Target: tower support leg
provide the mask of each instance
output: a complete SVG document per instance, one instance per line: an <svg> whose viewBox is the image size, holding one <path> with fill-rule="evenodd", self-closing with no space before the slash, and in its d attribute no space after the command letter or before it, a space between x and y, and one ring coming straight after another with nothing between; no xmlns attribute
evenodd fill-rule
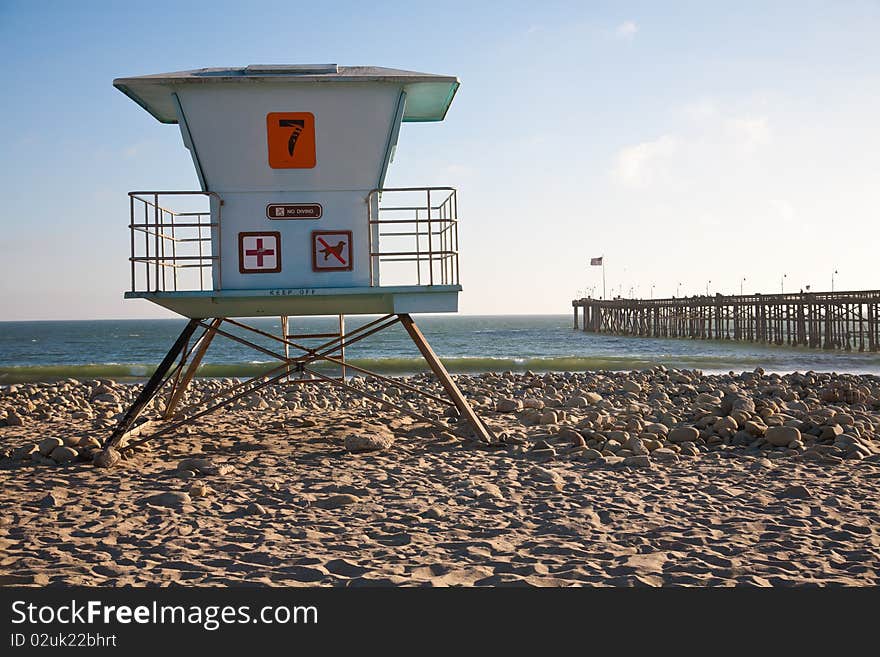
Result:
<svg viewBox="0 0 880 657"><path fill-rule="evenodd" d="M164 413L164 419L168 419L172 417L188 386L194 377L199 366L216 333L216 331L222 322L222 318L213 320L210 326L205 332L200 341L193 355L189 365L183 375L181 379L175 386L172 391Z"/></svg>
<svg viewBox="0 0 880 657"><path fill-rule="evenodd" d="M173 365L179 354L183 351L201 321L197 319L190 319L170 350L147 382L135 401L129 408L112 433L104 442L103 449L114 447L131 426L143 410L156 394L164 381L166 375Z"/></svg>
<svg viewBox="0 0 880 657"><path fill-rule="evenodd" d="M448 426L438 420L349 385L344 378L329 377L306 366L322 361L353 369L385 383L400 387L435 402L456 408L460 417L468 421L480 440L490 444L498 442L489 428L476 414L409 314L385 315L346 334L340 319L340 333L319 347L310 348L265 332L229 318L215 318L211 320L192 319L186 327L107 440L103 442L104 456L112 457L108 448L117 447L123 454L146 442L169 434L178 428L225 407L246 396L287 379L287 385L304 385L317 380L339 386L366 398L443 429ZM396 381L345 362L344 357L337 357L345 348L397 323L402 324L438 379L448 398L442 398L402 381ZM246 381L238 383L207 398L200 398L182 410L176 410L216 334L270 356L279 361L277 366ZM119 446L140 415L172 377L176 377L163 418L169 421L150 435L138 437ZM224 331L220 326L226 321L240 329L302 351L302 355L291 357L288 350L282 355L244 337ZM189 347L192 336L199 327L205 329L198 341ZM298 374L297 379L290 379L290 373L295 369ZM174 368L174 362L180 356L180 363Z"/></svg>
<svg viewBox="0 0 880 657"><path fill-rule="evenodd" d="M446 369L429 344L409 314L399 314L398 318L436 376L449 397L461 415L469 421L480 439L488 443L494 442L491 434L486 426L476 414L451 377Z"/></svg>

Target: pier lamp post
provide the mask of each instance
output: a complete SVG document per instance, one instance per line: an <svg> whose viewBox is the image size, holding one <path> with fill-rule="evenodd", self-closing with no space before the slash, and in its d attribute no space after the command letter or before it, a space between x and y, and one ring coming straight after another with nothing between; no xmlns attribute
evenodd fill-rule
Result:
<svg viewBox="0 0 880 657"><path fill-rule="evenodd" d="M740 296L743 296L743 285L746 280L746 277L742 277L741 281L740 282Z"/></svg>
<svg viewBox="0 0 880 657"><path fill-rule="evenodd" d="M835 276L839 273L837 269L834 269L832 274L831 281L831 291L833 294L835 287Z"/></svg>
<svg viewBox="0 0 880 657"><path fill-rule="evenodd" d="M781 294L784 294L784 282L787 277L787 274L784 273L781 278Z"/></svg>
<svg viewBox="0 0 880 657"><path fill-rule="evenodd" d="M679 282L677 283L676 292L676 298L680 297L679 296L681 282Z"/></svg>
<svg viewBox="0 0 880 657"><path fill-rule="evenodd" d="M709 296L709 289L712 281L710 280L708 280L706 286L706 296Z"/></svg>
<svg viewBox="0 0 880 657"><path fill-rule="evenodd" d="M653 299L653 295L655 286L655 284L651 284L650 289L650 298Z"/></svg>

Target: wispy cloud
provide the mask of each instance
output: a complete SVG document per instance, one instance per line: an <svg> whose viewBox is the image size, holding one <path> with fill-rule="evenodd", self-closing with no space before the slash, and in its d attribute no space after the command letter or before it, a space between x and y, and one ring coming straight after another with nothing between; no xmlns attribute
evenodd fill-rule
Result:
<svg viewBox="0 0 880 657"><path fill-rule="evenodd" d="M622 148L617 154L613 172L615 179L624 184L634 186L644 185L656 179L663 165L664 160L675 154L679 147L679 138L669 135L664 135L657 139L640 143Z"/></svg>
<svg viewBox="0 0 880 657"><path fill-rule="evenodd" d="M772 131L767 116L728 113L712 100L702 100L683 106L683 124L676 130L652 139L621 147L616 153L611 168L612 179L625 186L640 187L658 183L682 183L703 178L711 171L720 172L738 168L742 163L755 157L772 139Z"/></svg>
<svg viewBox="0 0 880 657"><path fill-rule="evenodd" d="M627 40L632 40L635 36L639 29L638 25L633 20L626 20L615 28L615 35L619 38Z"/></svg>

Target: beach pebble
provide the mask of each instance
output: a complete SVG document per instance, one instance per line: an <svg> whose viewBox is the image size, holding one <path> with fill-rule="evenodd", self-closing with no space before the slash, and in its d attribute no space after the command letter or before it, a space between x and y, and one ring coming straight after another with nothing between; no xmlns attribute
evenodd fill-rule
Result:
<svg viewBox="0 0 880 657"><path fill-rule="evenodd" d="M543 482L553 484L563 484L564 482L563 478L555 471L536 465L530 471L531 476L536 479Z"/></svg>
<svg viewBox="0 0 880 657"><path fill-rule="evenodd" d="M642 430L645 433L652 434L663 437L667 436L669 431L669 427L661 423L654 422L646 423Z"/></svg>
<svg viewBox="0 0 880 657"><path fill-rule="evenodd" d="M669 448L659 448L651 451L651 458L659 462L675 462L679 461L678 453Z"/></svg>
<svg viewBox="0 0 880 657"><path fill-rule="evenodd" d="M545 410L540 416L538 422L539 424L544 425L556 424L558 421L558 417L556 412L551 410Z"/></svg>
<svg viewBox="0 0 880 657"><path fill-rule="evenodd" d="M824 426L821 428L821 432L819 436L819 440L833 440L844 433L843 427L838 424L828 426Z"/></svg>
<svg viewBox="0 0 880 657"><path fill-rule="evenodd" d="M646 455L631 455L633 456L628 456L623 459L623 466L642 468L650 468L652 465L651 458Z"/></svg>
<svg viewBox="0 0 880 657"><path fill-rule="evenodd" d="M630 380L626 380L622 385L622 389L627 392L635 393L639 393L642 391L642 387L637 382Z"/></svg>
<svg viewBox="0 0 880 657"><path fill-rule="evenodd" d="M784 447L797 440L799 441L801 437L800 431L796 427L782 426L771 426L766 431L764 437L767 442L774 446Z"/></svg>
<svg viewBox="0 0 880 657"><path fill-rule="evenodd" d="M266 515L267 511L264 506L256 502L252 502L246 507L245 512L248 515Z"/></svg>
<svg viewBox="0 0 880 657"><path fill-rule="evenodd" d="M602 454L597 449L588 448L580 454L581 458L589 461L593 461L602 458Z"/></svg>
<svg viewBox="0 0 880 657"><path fill-rule="evenodd" d="M111 447L100 451L95 454L93 459L93 463L96 467L103 468L109 468L114 466L121 461L121 454L114 448Z"/></svg>
<svg viewBox="0 0 880 657"><path fill-rule="evenodd" d="M564 440L570 442L574 445L579 445L583 444L583 438L579 431L571 427L564 426L561 427L556 435L560 440Z"/></svg>
<svg viewBox="0 0 880 657"><path fill-rule="evenodd" d="M29 457L33 454L39 454L38 444L28 444L13 449L11 455L13 459L22 460Z"/></svg>
<svg viewBox="0 0 880 657"><path fill-rule="evenodd" d="M23 426L24 422L23 418L14 411L10 410L7 415L6 420L6 425L12 427L19 426Z"/></svg>
<svg viewBox="0 0 880 657"><path fill-rule="evenodd" d="M394 441L394 436L389 432L384 433L374 431L370 431L362 434L350 434L345 438L344 445L347 451L354 453L384 450L390 448Z"/></svg>
<svg viewBox="0 0 880 657"><path fill-rule="evenodd" d="M65 446L59 446L52 450L50 457L59 464L68 463L77 459L79 454L76 450L71 447Z"/></svg>
<svg viewBox="0 0 880 657"><path fill-rule="evenodd" d="M201 475L213 475L218 473L218 467L211 458L203 457L192 457L181 460L177 465L177 471L184 471L189 470Z"/></svg>
<svg viewBox="0 0 880 657"><path fill-rule="evenodd" d="M110 392L96 395L92 397L92 401L95 402L111 404L119 404L121 400L115 393Z"/></svg>
<svg viewBox="0 0 880 657"><path fill-rule="evenodd" d="M58 491L52 491L40 499L37 503L41 508L51 508L59 506L66 500L66 496Z"/></svg>
<svg viewBox="0 0 880 657"><path fill-rule="evenodd" d="M642 440L636 436L631 436L623 446L634 455L647 455L649 451Z"/></svg>
<svg viewBox="0 0 880 657"><path fill-rule="evenodd" d="M475 488L476 496L479 498L485 498L503 500L504 496L499 487L493 483L487 482L482 482Z"/></svg>
<svg viewBox="0 0 880 657"><path fill-rule="evenodd" d="M700 450L693 444L683 444L680 448L679 454L683 456L697 456L700 454Z"/></svg>
<svg viewBox="0 0 880 657"><path fill-rule="evenodd" d="M39 444L39 453L44 456L49 456L53 450L64 445L64 441L60 438L52 437L41 440Z"/></svg>
<svg viewBox="0 0 880 657"><path fill-rule="evenodd" d="M791 485L785 488L782 492L778 494L778 498L805 499L809 499L813 497L811 491L804 486L798 484L796 485Z"/></svg>
<svg viewBox="0 0 880 657"><path fill-rule="evenodd" d="M754 437L762 437L766 432L767 426L762 423L750 420L743 423L743 430L749 434Z"/></svg>
<svg viewBox="0 0 880 657"><path fill-rule="evenodd" d="M362 498L351 494L338 494L325 498L316 500L313 504L313 506L324 509L334 509L353 504L359 503L363 501Z"/></svg>
<svg viewBox="0 0 880 657"><path fill-rule="evenodd" d="M718 419L713 425L713 430L717 432L726 431L735 432L738 428L738 422L731 416L726 416Z"/></svg>
<svg viewBox="0 0 880 657"><path fill-rule="evenodd" d="M189 494L179 492L169 491L152 495L141 499L141 503L155 506L173 508L177 508L190 503L191 499Z"/></svg>
<svg viewBox="0 0 880 657"><path fill-rule="evenodd" d="M444 513L440 507L436 506L432 506L425 509L422 513L423 517L435 520L441 520L446 517Z"/></svg>
<svg viewBox="0 0 880 657"><path fill-rule="evenodd" d="M582 395L587 401L590 405L594 405L598 403L603 399L601 395L595 392L590 391L582 393Z"/></svg>
<svg viewBox="0 0 880 657"><path fill-rule="evenodd" d="M686 427L677 427L670 430L666 438L671 442L676 443L695 442L699 437L699 432L696 428L684 426Z"/></svg>
<svg viewBox="0 0 880 657"><path fill-rule="evenodd" d="M206 497L212 492L210 488L205 484L201 482L197 482L192 485L189 490L189 494L191 498L201 498Z"/></svg>
<svg viewBox="0 0 880 657"><path fill-rule="evenodd" d="M523 406L522 401L518 399L506 398L498 401L496 405L496 410L499 412L512 412L521 410Z"/></svg>
<svg viewBox="0 0 880 657"><path fill-rule="evenodd" d="M616 440L610 439L605 442L603 451L608 451L615 454L622 449L622 445Z"/></svg>

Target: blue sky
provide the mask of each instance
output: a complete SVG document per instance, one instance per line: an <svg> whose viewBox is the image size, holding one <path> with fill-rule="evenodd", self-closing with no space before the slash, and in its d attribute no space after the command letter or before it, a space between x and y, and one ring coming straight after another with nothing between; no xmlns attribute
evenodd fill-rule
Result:
<svg viewBox="0 0 880 657"><path fill-rule="evenodd" d="M445 123L405 125L386 185L452 184L460 189L463 313L563 313L571 297L601 282L598 269L586 267L590 256L606 256L609 293L667 295L740 291L776 291L781 287L827 289L837 267L837 288L880 288L876 251L880 222L880 4L875 2L585 3L406 3L172 2L0 2L0 50L4 63L4 101L0 106L0 259L0 319L163 316L164 312L143 301L122 301L128 282L127 191L134 189L194 189L199 186L176 127L161 125L111 86L115 77L215 66L279 63L368 64L459 75L462 86Z"/></svg>

